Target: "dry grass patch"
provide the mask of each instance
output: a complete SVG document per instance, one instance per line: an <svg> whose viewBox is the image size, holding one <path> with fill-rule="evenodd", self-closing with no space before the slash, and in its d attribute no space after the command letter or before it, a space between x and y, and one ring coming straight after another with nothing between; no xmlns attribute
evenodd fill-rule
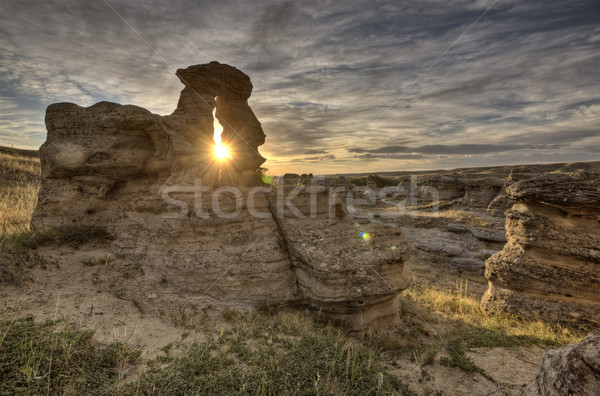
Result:
<svg viewBox="0 0 600 396"><path fill-rule="evenodd" d="M37 193L41 184L40 178L41 172L39 158L0 152L0 234L4 234L23 231L29 229L30 216L34 209L37 201Z"/></svg>

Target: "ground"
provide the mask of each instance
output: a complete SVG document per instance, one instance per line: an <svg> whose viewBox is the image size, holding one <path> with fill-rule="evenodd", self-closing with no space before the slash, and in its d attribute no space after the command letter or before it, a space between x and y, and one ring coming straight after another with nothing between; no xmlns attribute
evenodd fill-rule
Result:
<svg viewBox="0 0 600 396"><path fill-rule="evenodd" d="M163 290L145 290L142 268L108 253L108 238L96 230L86 238L75 239L64 230L43 238L28 231L28 220L35 203L35 193L39 187L39 163L34 154L4 150L0 152L0 176L3 189L0 198L1 245L0 256L0 352L0 373L6 373L0 384L0 393L26 388L29 393L53 392L74 393L91 380L74 368L89 361L69 364L75 342L65 342L62 350L58 340L86 330L93 330L91 338L80 346L79 359L105 359L93 380L101 384L97 393L124 394L178 394L203 391L207 393L358 394L518 395L534 377L542 354L549 349L579 341L585 334L585 329L570 329L505 315L485 316L479 309L479 301L488 284L480 270L456 268L450 256L437 256L436 250L415 252L407 265L415 281L401 296L402 314L399 324L373 334L351 335L308 312L284 306L262 306L256 311L193 310ZM483 249L498 250L497 244L489 246L470 235L447 233L445 226L455 222L475 227L498 227L503 225L483 211L444 210L438 219L427 215L396 219L408 240L446 238L461 245L467 253ZM46 319L53 320L50 325L51 348L40 342ZM25 317L33 317L41 330L34 331ZM110 359L101 353L114 350L119 352Z"/></svg>

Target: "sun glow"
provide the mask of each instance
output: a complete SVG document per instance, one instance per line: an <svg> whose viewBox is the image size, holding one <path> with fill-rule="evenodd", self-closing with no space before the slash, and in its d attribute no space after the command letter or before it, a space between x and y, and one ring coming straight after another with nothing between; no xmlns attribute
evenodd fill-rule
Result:
<svg viewBox="0 0 600 396"><path fill-rule="evenodd" d="M229 158L229 154L227 146L221 143L221 136L223 129L215 115L214 120L214 130L215 152L215 156L219 161L223 161Z"/></svg>
<svg viewBox="0 0 600 396"><path fill-rule="evenodd" d="M220 141L219 143L215 145L215 154L217 158L221 161L222 161L229 157L228 150L226 146L220 144Z"/></svg>

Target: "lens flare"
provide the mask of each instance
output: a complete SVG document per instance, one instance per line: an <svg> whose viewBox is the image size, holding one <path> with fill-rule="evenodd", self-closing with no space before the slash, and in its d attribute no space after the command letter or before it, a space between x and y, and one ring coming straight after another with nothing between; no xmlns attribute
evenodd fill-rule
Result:
<svg viewBox="0 0 600 396"><path fill-rule="evenodd" d="M363 240L367 241L371 240L371 235L368 233L361 232L360 235L361 236Z"/></svg>

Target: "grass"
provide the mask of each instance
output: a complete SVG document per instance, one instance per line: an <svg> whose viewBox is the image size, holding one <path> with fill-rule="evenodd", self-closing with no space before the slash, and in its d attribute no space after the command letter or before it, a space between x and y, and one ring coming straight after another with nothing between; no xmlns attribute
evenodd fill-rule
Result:
<svg viewBox="0 0 600 396"><path fill-rule="evenodd" d="M30 218L37 201L37 193L41 185L40 178L41 174L39 158L15 152L11 153L0 150L0 235L10 233L28 230Z"/></svg>
<svg viewBox="0 0 600 396"><path fill-rule="evenodd" d="M37 324L31 316L13 321L0 320L0 395L19 394L87 394L91 395L111 394L123 380L121 374L126 367L135 361L139 354L126 348L123 344L116 342L105 348L98 348L92 341L93 332L71 328L65 321L48 321Z"/></svg>
<svg viewBox="0 0 600 396"><path fill-rule="evenodd" d="M150 363L150 369L142 374L137 381L128 384L127 390L140 394L154 393L163 394L217 394L240 395L252 394L313 395L367 395L410 394L407 388L396 378L386 373L380 361L380 353L369 348L349 344L341 331L331 326L321 326L311 320L307 313L281 312L272 316L265 316L259 313L243 316L226 313L236 323L232 329L220 331L217 336L202 343L193 344L182 357L174 358L168 354Z"/></svg>
<svg viewBox="0 0 600 396"><path fill-rule="evenodd" d="M537 345L542 348L550 348L578 342L592 329L576 329L535 321L526 320L514 315L500 313L492 315L485 315L479 307L482 296L468 291L468 280L458 280L454 287L445 287L434 284L423 284L413 283L402 295L403 319L409 326L400 329L391 337L379 341L383 348L401 354L408 354L412 360L423 366L433 363L439 354L445 354L437 360L441 365L458 368L466 372L478 373L494 383L493 373L488 373L478 366L466 353L478 348L507 348Z"/></svg>
<svg viewBox="0 0 600 396"><path fill-rule="evenodd" d="M37 323L30 317L14 321L0 320L0 394L47 394L138 395L142 394L175 395L191 394L264 395L270 394L293 395L384 395L411 394L406 386L385 371L378 351L348 342L342 331L329 325L320 325L310 320L308 312L281 312L269 317L259 314L230 316L235 324L231 329L209 334L206 341L190 344L176 358L172 352L172 343L162 349L164 353L148 363L147 368L138 374L135 370L141 353L117 341L103 348L93 344L91 331L69 327L66 320Z"/></svg>

